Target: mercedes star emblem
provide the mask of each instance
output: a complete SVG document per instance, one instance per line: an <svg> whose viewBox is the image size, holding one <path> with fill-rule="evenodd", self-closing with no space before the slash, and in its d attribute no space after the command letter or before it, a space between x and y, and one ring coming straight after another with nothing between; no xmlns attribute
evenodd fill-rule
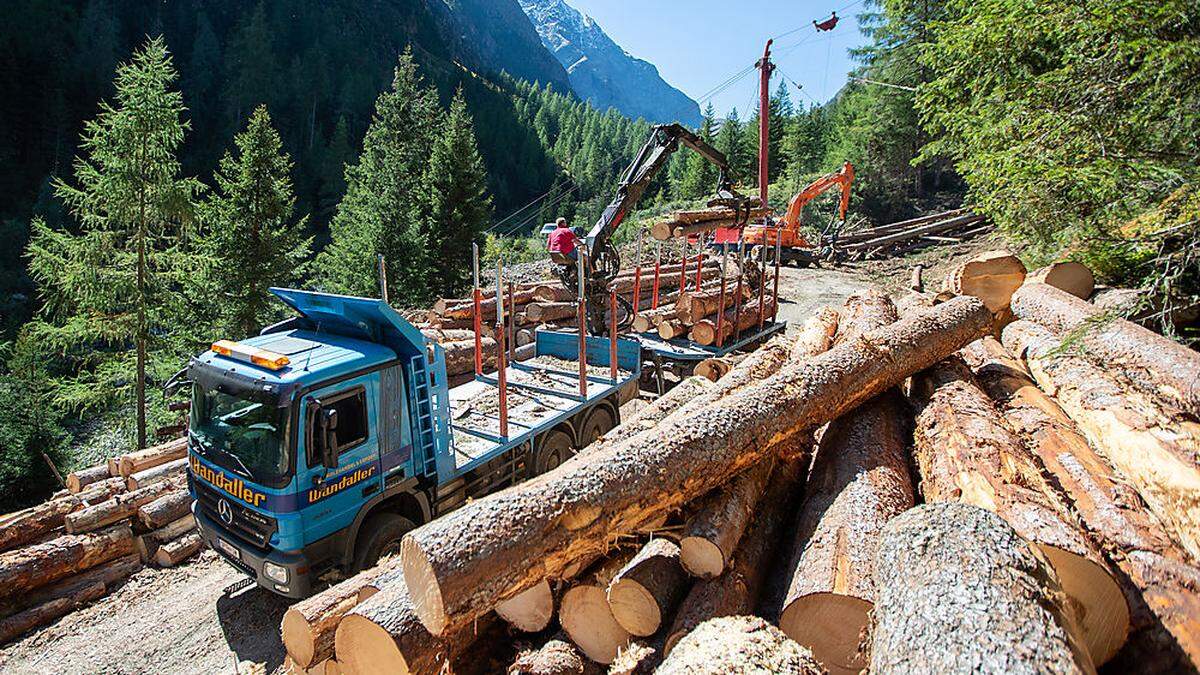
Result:
<svg viewBox="0 0 1200 675"><path fill-rule="evenodd" d="M229 502L222 498L218 503L218 514L222 522L228 525L232 524L233 518L233 511Z"/></svg>

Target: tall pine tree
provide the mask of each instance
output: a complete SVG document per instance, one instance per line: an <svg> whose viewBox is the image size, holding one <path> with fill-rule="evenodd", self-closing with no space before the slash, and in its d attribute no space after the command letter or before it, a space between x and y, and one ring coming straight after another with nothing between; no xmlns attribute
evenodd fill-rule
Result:
<svg viewBox="0 0 1200 675"><path fill-rule="evenodd" d="M707 195L714 190L717 180L717 168L710 162L698 153L691 152L686 155L685 171L680 181L679 190L680 195L688 199L698 199ZM710 102L704 112L703 121L698 133L703 140L711 145L714 141L713 132L715 121L715 112Z"/></svg>
<svg viewBox="0 0 1200 675"><path fill-rule="evenodd" d="M430 258L424 237L430 210L426 191L422 189L424 170L431 153L439 116L436 93L422 82L410 51L403 53L395 70L392 88L378 96L372 121L365 136L358 162L346 168L347 191L330 226L331 244L316 258L320 283L330 291L374 297L378 295L377 255L385 255L390 297L399 304L417 304L429 298Z"/></svg>
<svg viewBox="0 0 1200 675"><path fill-rule="evenodd" d="M192 179L179 177L177 154L188 125L180 118L184 110L180 93L171 88L177 76L163 39L154 38L117 69L115 104L101 103L99 116L87 123L75 167L75 184L58 181L56 191L78 221L78 230L58 230L36 221L27 253L31 272L44 302L42 317L30 325L26 338L59 359L55 387L55 402L75 410L100 408L132 392L137 415L137 447L146 446L147 381L160 379L178 365L180 345L171 339L179 322L177 285L188 282L189 273L181 244L200 184Z"/></svg>
<svg viewBox="0 0 1200 675"><path fill-rule="evenodd" d="M455 95L438 137L434 143L427 174L427 182L431 207L428 247L432 254L432 280L438 292L447 295L464 286L470 267L472 242L481 243L483 233L491 219L491 199L487 192L487 173L478 151L472 119L460 89Z"/></svg>
<svg viewBox="0 0 1200 675"><path fill-rule="evenodd" d="M293 167L265 106L259 106L250 117L246 129L235 137L236 155L226 152L214 176L215 190L204 206L203 215L206 228L203 248L210 263L206 270L211 297L221 299L212 305L216 312L216 332L228 337L249 335L278 317L277 303L271 302L268 287L275 285L290 285L300 279L310 252L311 239L304 236L306 218L293 221L295 199L290 175Z"/></svg>

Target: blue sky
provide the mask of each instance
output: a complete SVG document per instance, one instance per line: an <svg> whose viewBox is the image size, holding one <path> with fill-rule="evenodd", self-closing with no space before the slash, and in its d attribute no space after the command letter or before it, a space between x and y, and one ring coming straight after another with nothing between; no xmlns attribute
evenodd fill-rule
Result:
<svg viewBox="0 0 1200 675"><path fill-rule="evenodd" d="M864 42L854 15L862 11L862 3L851 0L640 0L567 0L568 4L593 17L616 42L633 55L655 64L666 81L697 100L760 57L766 39L779 36L773 47L773 61L779 66L772 80L772 92L778 85L782 74L789 78L789 93L794 104L828 101L841 87L853 65L847 50ZM720 116L736 106L743 120L756 103L757 77L753 71L710 99ZM833 32L817 33L810 22L826 18L836 9L841 20ZM791 84L792 80L801 85L807 96Z"/></svg>

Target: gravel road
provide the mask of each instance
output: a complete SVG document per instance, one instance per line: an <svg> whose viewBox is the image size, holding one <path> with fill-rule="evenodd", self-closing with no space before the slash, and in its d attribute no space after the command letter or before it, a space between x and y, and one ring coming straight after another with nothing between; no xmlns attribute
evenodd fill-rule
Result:
<svg viewBox="0 0 1200 675"><path fill-rule="evenodd" d="M165 674L216 673L270 673L279 669L285 656L279 635L280 620L290 601L255 587L243 587L243 576L219 559L213 551L205 551L198 559L182 567L167 570L143 569L113 594L0 650L0 673L146 673ZM865 274L831 269L785 269L781 279L781 318L797 325L822 304L840 304L849 295L871 284Z"/></svg>

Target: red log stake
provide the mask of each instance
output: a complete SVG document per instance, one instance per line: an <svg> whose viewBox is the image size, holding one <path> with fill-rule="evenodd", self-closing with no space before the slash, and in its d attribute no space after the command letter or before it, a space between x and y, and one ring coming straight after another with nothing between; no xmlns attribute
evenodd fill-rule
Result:
<svg viewBox="0 0 1200 675"><path fill-rule="evenodd" d="M614 383L618 380L617 354L617 304L616 300L617 296L615 288L610 290L610 376Z"/></svg>
<svg viewBox="0 0 1200 675"><path fill-rule="evenodd" d="M482 313L481 309L482 295L482 291L477 285L473 292L474 305L473 320L473 325L475 336L475 349L474 356L475 372L476 376L482 375L483 371L482 348L482 337L481 333L482 325Z"/></svg>

